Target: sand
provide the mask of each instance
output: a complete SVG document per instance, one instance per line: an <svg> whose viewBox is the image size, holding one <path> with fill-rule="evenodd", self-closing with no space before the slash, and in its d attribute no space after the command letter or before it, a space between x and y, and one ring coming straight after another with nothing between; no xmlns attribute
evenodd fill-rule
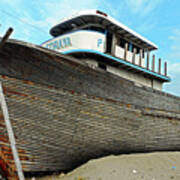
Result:
<svg viewBox="0 0 180 180"><path fill-rule="evenodd" d="M157 153L139 154L122 155L116 156L110 156L103 158L92 160L71 172L65 175L63 174L56 176L51 176L43 178L39 178L39 180L48 180L46 179L53 180L180 180L180 152L155 152Z"/></svg>

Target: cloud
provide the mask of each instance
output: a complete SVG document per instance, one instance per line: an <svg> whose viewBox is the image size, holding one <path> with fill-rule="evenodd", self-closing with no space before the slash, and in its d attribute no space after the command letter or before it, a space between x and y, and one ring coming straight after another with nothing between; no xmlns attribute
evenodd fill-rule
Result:
<svg viewBox="0 0 180 180"><path fill-rule="evenodd" d="M2 14L9 21L4 21L3 28L7 28L7 24L14 27L15 31L13 37L26 41L29 41L34 43L38 43L43 41L50 37L48 32L51 27L56 24L60 22L63 18L68 16L81 10L88 9L97 9L100 4L100 1L92 0L65 0L57 1L59 0L43 1L45 0L32 1L14 0L13 3L9 0L1 0L0 14Z"/></svg>
<svg viewBox="0 0 180 180"><path fill-rule="evenodd" d="M130 22L125 15L127 11L127 5L125 0L119 1L112 3L107 0L102 1L92 0L60 0L62 1L54 0L48 1L40 0L36 1L10 0L1 0L1 9L4 9L15 17L11 17L7 14L4 15L13 20L6 21L6 23L12 24L16 32L20 30L21 34L14 33L14 37L17 38L35 43L41 42L46 39L51 37L48 34L49 29L54 25L60 22L64 18L81 10L90 9L99 9L118 19L122 20L126 24L130 24ZM162 0L127 0L127 1L133 12L141 12L146 11L146 13L152 10L155 5ZM151 20L147 20L149 21L144 24L142 22L135 25L141 30L136 29L140 32L147 31L152 29L153 24ZM118 2L118 8L115 6Z"/></svg>
<svg viewBox="0 0 180 180"><path fill-rule="evenodd" d="M173 32L173 34L168 37L169 39L175 41L179 41L180 39L180 29L174 29Z"/></svg>
<svg viewBox="0 0 180 180"><path fill-rule="evenodd" d="M177 29L173 29L172 34L167 38L170 40L171 44L170 49L170 53L168 55L169 58L174 60L176 61L180 61L180 27L179 29L175 28Z"/></svg>
<svg viewBox="0 0 180 180"><path fill-rule="evenodd" d="M15 7L13 6L18 5L20 4L22 0L12 0L14 1L10 0L1 0L1 3L3 3L9 6Z"/></svg>
<svg viewBox="0 0 180 180"><path fill-rule="evenodd" d="M48 23L52 25L57 23L62 19L77 12L81 10L88 9L97 9L100 3L100 1L92 0L85 0L87 1L82 0L76 1L78 0L63 0L61 1L56 1L56 3L55 4L50 2L43 3L42 9L43 7L44 11L45 12L41 12L44 14L45 20ZM53 12L52 10L53 8Z"/></svg>
<svg viewBox="0 0 180 180"><path fill-rule="evenodd" d="M165 88L165 92L166 91L177 96L180 96L180 79L179 81L180 73L180 63L168 63L168 73L172 80L170 83L165 83L164 90Z"/></svg>
<svg viewBox="0 0 180 180"><path fill-rule="evenodd" d="M156 8L162 1L163 0L127 0L127 2L126 0L127 4L135 14L140 14L138 15L144 16L146 15Z"/></svg>
<svg viewBox="0 0 180 180"><path fill-rule="evenodd" d="M172 76L176 76L176 74L179 74L180 76L180 62L178 63L169 63L169 67L168 68L169 72Z"/></svg>
<svg viewBox="0 0 180 180"><path fill-rule="evenodd" d="M174 41L171 47L170 46L170 51L168 55L168 59L172 60L170 61L169 62L169 69L170 75L171 73L174 77L179 79L180 75L180 33L174 40ZM178 73L178 77L177 75Z"/></svg>
<svg viewBox="0 0 180 180"><path fill-rule="evenodd" d="M173 28L172 33L169 37L170 42L171 40L171 45L169 49L169 53L167 55L168 59L172 60L170 61L168 61L168 70L170 77L171 75L172 81L171 83L166 85L165 88L168 92L173 93L176 95L180 96L180 79L179 81L180 73L180 29L174 29Z"/></svg>

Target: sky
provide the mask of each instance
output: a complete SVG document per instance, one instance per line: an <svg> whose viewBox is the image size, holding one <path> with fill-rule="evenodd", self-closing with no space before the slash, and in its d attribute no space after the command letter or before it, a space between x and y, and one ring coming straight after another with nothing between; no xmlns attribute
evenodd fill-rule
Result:
<svg viewBox="0 0 180 180"><path fill-rule="evenodd" d="M155 53L157 58L161 57L163 61L167 61L168 65L168 75L171 77L172 81L164 85L164 91L168 92L175 95L180 96L180 0L100 0L102 1L94 0L25 0L0 0L0 36L3 36L8 27L13 27L14 31L11 37L12 38L30 42L38 45L52 37L49 34L49 29L54 25L60 22L64 18L73 14L81 10L92 9L98 9L106 13L145 37L154 43L160 48Z"/></svg>

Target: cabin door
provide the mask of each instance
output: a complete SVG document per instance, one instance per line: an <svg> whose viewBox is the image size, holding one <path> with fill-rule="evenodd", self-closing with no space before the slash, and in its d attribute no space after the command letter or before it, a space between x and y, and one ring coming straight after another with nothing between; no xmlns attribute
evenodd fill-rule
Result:
<svg viewBox="0 0 180 180"><path fill-rule="evenodd" d="M113 37L112 33L108 32L107 31L106 38L106 53L111 54L112 46L112 37Z"/></svg>

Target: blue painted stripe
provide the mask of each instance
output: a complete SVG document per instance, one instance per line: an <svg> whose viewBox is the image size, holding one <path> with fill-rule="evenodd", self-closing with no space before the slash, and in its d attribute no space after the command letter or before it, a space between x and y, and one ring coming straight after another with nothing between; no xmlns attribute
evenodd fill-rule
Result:
<svg viewBox="0 0 180 180"><path fill-rule="evenodd" d="M137 65L131 63L127 61L122 60L122 59L111 56L112 55L105 54L101 52L95 50L85 49L73 49L75 50L71 50L67 51L61 53L65 54L80 53L90 53L97 54L99 55L115 61L125 65L132 68L142 72L150 75L163 80L166 81L170 82L171 81L170 77L169 77L162 75L159 74L155 72L153 72Z"/></svg>

